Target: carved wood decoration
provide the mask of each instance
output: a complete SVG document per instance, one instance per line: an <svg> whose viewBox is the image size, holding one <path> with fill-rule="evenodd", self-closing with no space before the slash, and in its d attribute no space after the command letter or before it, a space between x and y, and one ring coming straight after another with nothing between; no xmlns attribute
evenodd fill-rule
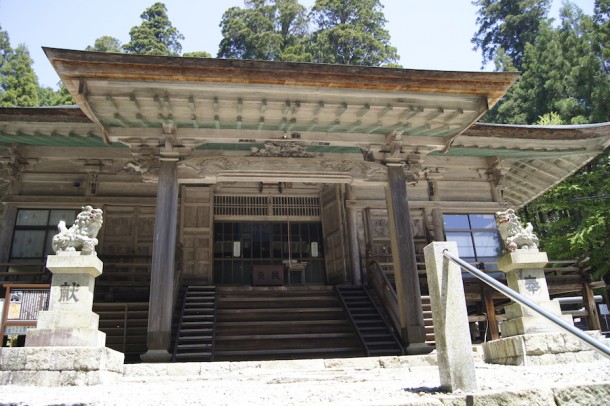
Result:
<svg viewBox="0 0 610 406"><path fill-rule="evenodd" d="M181 210L180 233L180 242L182 246L182 279L203 284L212 284L212 265L211 261L212 233L212 205L211 188L203 186L193 186L183 185L181 191Z"/></svg>
<svg viewBox="0 0 610 406"><path fill-rule="evenodd" d="M305 159L292 156L283 158L278 156L259 156L237 157L218 156L204 159L192 158L179 162L179 178L188 179L213 183L217 182L244 181L258 182L262 179L268 181L293 182L303 182L330 183L373 184L384 185L387 181L387 169L381 164L374 162L365 162L357 160L335 160L323 158L311 158Z"/></svg>
<svg viewBox="0 0 610 406"><path fill-rule="evenodd" d="M344 229L345 221L345 214L341 197L340 187L332 185L328 187L321 192L321 211L325 250L325 259L327 282L330 284L337 284L346 281L348 257L348 252L345 242L345 233Z"/></svg>
<svg viewBox="0 0 610 406"><path fill-rule="evenodd" d="M272 141L268 142L265 142L263 147L261 148L252 147L250 156L275 157L287 157L312 158L322 156L322 154L309 152L305 150L305 146L297 142L289 141Z"/></svg>

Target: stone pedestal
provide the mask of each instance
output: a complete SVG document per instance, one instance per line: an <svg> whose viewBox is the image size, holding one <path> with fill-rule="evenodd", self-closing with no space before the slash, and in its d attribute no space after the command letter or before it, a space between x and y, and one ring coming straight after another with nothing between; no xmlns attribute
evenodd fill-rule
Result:
<svg viewBox="0 0 610 406"><path fill-rule="evenodd" d="M562 332L526 334L494 340L483 344L485 362L497 364L512 365L545 365L599 361L604 357L580 340L570 334ZM586 332L601 342L607 341L599 331Z"/></svg>
<svg viewBox="0 0 610 406"><path fill-rule="evenodd" d="M512 365L547 364L581 360L595 359L596 355L588 346L565 332L542 316L527 307L517 303L513 303L505 308L507 321L500 325L502 338L485 343L483 347L486 362ZM548 261L546 253L529 250L517 250L501 257L498 262L499 269L506 273L508 286L522 296L530 300L573 326L572 316L562 316L559 302L551 301L543 269Z"/></svg>
<svg viewBox="0 0 610 406"><path fill-rule="evenodd" d="M551 301L543 268L548 262L548 258L545 252L526 250L518 250L502 256L498 262L499 269L506 274L508 286L521 295L534 302L556 316L562 318L569 324L574 325L571 316L562 316L559 302ZM524 334L534 334L552 332L558 332L557 328L554 324L522 304L514 303L505 308L507 321L501 324L502 337L509 337Z"/></svg>
<svg viewBox="0 0 610 406"><path fill-rule="evenodd" d="M92 311L95 278L102 273L103 263L96 255L80 255L80 251L63 253L59 255L49 255L47 261L47 267L53 274L48 311L40 311L37 327L27 331L25 347L70 346L105 347L105 333L98 331L99 316Z"/></svg>
<svg viewBox="0 0 610 406"><path fill-rule="evenodd" d="M92 311L95 278L102 273L103 263L94 255L82 255L79 251L48 256L47 267L53 274L49 303L49 310L40 312L37 327L27 331L25 347L19 348L2 348L0 354L0 384L48 386L69 385L93 385L111 382L123 375L124 354L105 347L105 334L98 330L99 316Z"/></svg>
<svg viewBox="0 0 610 406"><path fill-rule="evenodd" d="M0 348L0 385L51 386L98 385L113 382L124 375L124 354L108 348L101 347L23 347L19 348Z"/></svg>

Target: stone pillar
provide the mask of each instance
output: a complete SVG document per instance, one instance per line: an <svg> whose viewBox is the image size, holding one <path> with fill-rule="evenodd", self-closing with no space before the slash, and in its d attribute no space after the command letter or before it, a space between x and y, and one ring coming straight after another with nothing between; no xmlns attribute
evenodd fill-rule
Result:
<svg viewBox="0 0 610 406"><path fill-rule="evenodd" d="M153 246L148 319L147 340L148 351L140 356L143 362L167 362L172 358L169 349L171 339L171 329L173 306L174 261L177 230L178 189L176 160L162 160L160 163Z"/></svg>
<svg viewBox="0 0 610 406"><path fill-rule="evenodd" d="M465 391L472 391L477 389L473 354L462 276L460 267L450 260L445 268L444 249L455 255L458 255L457 242L450 242L434 242L425 247L426 268L434 325L435 338L441 386L452 391L460 390Z"/></svg>
<svg viewBox="0 0 610 406"><path fill-rule="evenodd" d="M508 286L521 295L529 299L559 317L563 317L566 322L573 325L571 316L562 316L559 302L550 300L543 267L548 263L547 253L527 250L516 250L501 257L498 261L498 268L506 274ZM523 334L554 332L558 330L554 324L518 302L505 307L507 321L501 324L501 332L503 337L513 336Z"/></svg>
<svg viewBox="0 0 610 406"><path fill-rule="evenodd" d="M47 259L47 267L53 274L49 300L49 310L40 312L36 328L27 331L25 347L71 346L105 347L105 333L98 331L99 316L92 311L95 278L102 273L103 263L96 255L82 255L77 251L63 253L59 255L49 255Z"/></svg>
<svg viewBox="0 0 610 406"><path fill-rule="evenodd" d="M388 211L394 270L402 335L407 354L422 354L431 352L432 348L425 344L425 327L424 323L414 242L411 224L406 184L406 178L401 165L388 164L389 185L386 189L386 200Z"/></svg>

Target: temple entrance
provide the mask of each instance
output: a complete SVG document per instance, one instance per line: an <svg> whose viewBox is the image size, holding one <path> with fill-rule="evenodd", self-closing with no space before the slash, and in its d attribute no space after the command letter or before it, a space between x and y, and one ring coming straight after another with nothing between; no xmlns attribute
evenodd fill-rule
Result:
<svg viewBox="0 0 610 406"><path fill-rule="evenodd" d="M326 279L322 227L320 222L277 221L255 222L240 222L220 221L214 223L214 248L213 279L215 285L249 285L262 286L325 285Z"/></svg>

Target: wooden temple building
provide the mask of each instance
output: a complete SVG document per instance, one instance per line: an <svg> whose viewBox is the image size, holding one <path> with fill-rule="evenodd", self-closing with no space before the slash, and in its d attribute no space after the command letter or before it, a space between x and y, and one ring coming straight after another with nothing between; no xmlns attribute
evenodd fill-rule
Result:
<svg viewBox="0 0 610 406"><path fill-rule="evenodd" d="M85 203L105 211L97 252L104 263L104 272L96 281L94 310L100 315L100 329L107 333L107 345L125 353L128 361L232 360L426 353L434 347L425 297L427 286L421 256L423 247L433 240L457 240L461 256L493 273L501 249L493 214L508 207L519 208L582 167L610 144L610 124L552 127L480 124L479 120L517 79L518 73L453 72L232 60L111 54L46 48L45 53L78 105L69 107L0 109L0 145L2 212L0 239L0 281L4 291L34 288L50 280L44 265L59 220L71 221ZM497 320L504 302L475 281L464 278L473 337L498 336ZM548 272L551 295L584 295L591 329L597 320L589 274L577 264L563 263ZM12 325L28 325L18 317Z"/></svg>

